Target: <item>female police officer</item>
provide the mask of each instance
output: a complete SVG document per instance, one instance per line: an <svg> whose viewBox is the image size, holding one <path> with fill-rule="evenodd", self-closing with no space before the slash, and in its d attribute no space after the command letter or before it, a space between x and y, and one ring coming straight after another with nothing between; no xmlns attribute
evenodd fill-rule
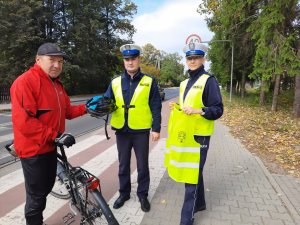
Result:
<svg viewBox="0 0 300 225"><path fill-rule="evenodd" d="M222 99L218 83L214 76L208 74L204 68L204 57L207 47L199 43L190 43L183 48L186 55L186 62L189 69L187 73L191 76L180 84L179 105L180 110L177 118L168 122L178 124L186 117L189 122L189 126L194 125L190 136L195 136L186 141L186 146L174 147L176 140L180 137L177 133L173 138L171 133L175 131L174 124L169 132L169 140L172 150L169 155L169 162L168 170L170 177L176 181L185 183L185 195L181 213L181 218L180 225L192 225L194 221L194 213L206 209L206 205L204 193L203 174L203 170L209 146L210 136L212 135L214 127L214 121L222 116L223 112L223 106ZM169 102L170 109L175 110L175 102ZM183 141L184 135L181 135L180 145ZM195 148L190 148L190 146L199 146L200 143L200 151L199 147ZM181 127L183 131L188 129ZM180 126L185 126L183 122ZM193 124L190 123L193 119ZM184 161L179 161L179 159Z"/></svg>

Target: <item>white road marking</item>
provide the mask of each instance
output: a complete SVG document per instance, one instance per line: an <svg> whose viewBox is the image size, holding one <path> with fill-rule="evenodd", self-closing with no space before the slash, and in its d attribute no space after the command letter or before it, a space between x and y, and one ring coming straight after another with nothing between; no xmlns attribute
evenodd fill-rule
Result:
<svg viewBox="0 0 300 225"><path fill-rule="evenodd" d="M0 178L0 194L1 194L19 184L23 182L24 182L23 174L22 169L19 169ZM94 135L92 136L87 138L71 147L66 149L67 158L77 154L105 139L105 135Z"/></svg>
<svg viewBox="0 0 300 225"><path fill-rule="evenodd" d="M11 134L3 135L0 137L0 142L5 142L6 141L13 140L14 136L12 132Z"/></svg>
<svg viewBox="0 0 300 225"><path fill-rule="evenodd" d="M123 225L140 224L145 213L140 208L140 204L136 195L137 181L136 183L137 175L137 171L135 170L131 177L132 181L132 188L131 197L122 208L122 210L115 210L111 207L112 210L119 223ZM148 200L151 201L165 171L163 164L164 156L165 139L161 139L150 153L149 158L150 172L151 180ZM82 166L84 168L90 172L98 176L117 160L117 152L116 145L112 146ZM19 225L25 224L24 213L24 203L19 206L5 215L6 216L0 218L1 224L6 225L21 224ZM47 201L47 206L44 212L44 219L48 218L68 202L66 200L58 199L50 195L49 194ZM18 174L10 175L10 174L0 179L0 184L5 183L7 184L1 187L0 188L0 193L5 192L2 190L7 190L18 184L14 182L22 182L23 178L22 171L19 171ZM98 135L96 139L96 135L82 141L70 148L67 154L69 156L74 155L87 148L88 143L100 139ZM119 195L118 191L109 202L109 205L112 206L114 202ZM8 180L18 177L12 184L8 184ZM81 149L79 149L79 145L81 145Z"/></svg>
<svg viewBox="0 0 300 225"><path fill-rule="evenodd" d="M140 224L142 220L145 213L141 209L139 200L136 194L137 186L137 169L131 176L131 182L132 186L131 190L131 197L124 205L121 210L119 209L114 209L111 207L113 213L120 224L125 225L131 225L136 224L136 225ZM151 152L149 156L150 176L151 177L150 182L150 186L148 199L150 203L151 199L152 199L161 180L166 170L164 166L164 159L165 137L159 141L155 147ZM109 202L109 205L112 206L114 202L119 196L119 192L117 192L111 199Z"/></svg>

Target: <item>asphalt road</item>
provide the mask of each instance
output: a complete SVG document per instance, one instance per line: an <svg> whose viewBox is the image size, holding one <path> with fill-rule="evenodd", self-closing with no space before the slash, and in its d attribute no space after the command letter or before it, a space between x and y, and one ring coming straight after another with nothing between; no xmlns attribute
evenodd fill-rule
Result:
<svg viewBox="0 0 300 225"><path fill-rule="evenodd" d="M77 137L97 129L104 126L104 120L94 118L87 115L71 120L67 120L66 125L66 132L70 133ZM10 157L6 157L9 155L3 147L13 139L13 135L11 119L11 112L1 113L0 122L0 166L13 159ZM165 96L165 101L175 97L179 94L179 88L164 88ZM72 98L72 104L80 104L85 103L88 97L84 98L85 97L80 97L76 98ZM108 129L109 136L113 134L110 128Z"/></svg>

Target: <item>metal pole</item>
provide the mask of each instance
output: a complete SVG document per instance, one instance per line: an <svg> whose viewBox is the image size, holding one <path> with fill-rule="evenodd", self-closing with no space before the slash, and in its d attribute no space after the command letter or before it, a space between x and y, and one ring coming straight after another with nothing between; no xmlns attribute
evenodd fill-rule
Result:
<svg viewBox="0 0 300 225"><path fill-rule="evenodd" d="M231 102L232 92L233 78L233 67L234 53L234 46L233 42L231 42L232 44L232 58L231 62L232 60L231 65L231 76L230 91L230 97L229 101Z"/></svg>

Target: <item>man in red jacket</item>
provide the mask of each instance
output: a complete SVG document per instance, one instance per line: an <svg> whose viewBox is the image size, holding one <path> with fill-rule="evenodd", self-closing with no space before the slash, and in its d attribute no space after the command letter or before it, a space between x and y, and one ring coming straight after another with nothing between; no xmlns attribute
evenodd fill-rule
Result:
<svg viewBox="0 0 300 225"><path fill-rule="evenodd" d="M12 117L14 136L14 146L17 154L20 158L24 174L26 194L25 215L27 225L43 225L43 211L46 206L46 197L50 192L55 182L57 161L56 154L56 145L64 145L68 148L75 143L74 137L69 134L63 134L65 130L65 119L72 119L80 116L86 114L85 104L75 106L71 106L69 97L66 93L62 84L59 79L63 66L64 60L67 56L56 44L50 43L45 43L39 47L36 57L36 63L27 71L18 77L14 82L10 90L12 103Z"/></svg>

